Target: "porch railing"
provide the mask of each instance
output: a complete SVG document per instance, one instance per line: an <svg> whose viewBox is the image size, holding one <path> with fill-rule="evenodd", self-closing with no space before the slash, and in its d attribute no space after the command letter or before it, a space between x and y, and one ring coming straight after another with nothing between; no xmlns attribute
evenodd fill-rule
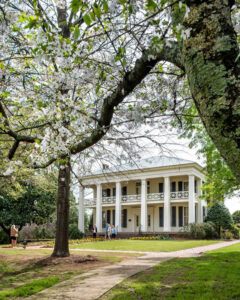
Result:
<svg viewBox="0 0 240 300"><path fill-rule="evenodd" d="M84 199L84 206L88 207L89 206L95 206L96 204L96 199Z"/></svg>
<svg viewBox="0 0 240 300"><path fill-rule="evenodd" d="M175 199L187 199L189 196L189 192L187 191L181 191L177 192L172 192L170 193L170 197L172 200Z"/></svg>
<svg viewBox="0 0 240 300"><path fill-rule="evenodd" d="M102 197L102 203L105 204L110 204L115 203L116 199L117 198L113 196L111 197Z"/></svg>
<svg viewBox="0 0 240 300"><path fill-rule="evenodd" d="M170 198L171 200L188 199L189 195L189 192L187 191L183 191L179 192L170 192ZM141 202L141 196L140 194L138 195L128 195L122 196L122 203L126 203ZM155 201L163 201L164 199L164 193L149 193L151 194L147 194L147 200L148 202ZM116 200L116 197L114 196L110 197L102 197L102 204L115 204ZM84 201L84 205L87 206L95 206L96 204L96 199L85 199Z"/></svg>
<svg viewBox="0 0 240 300"><path fill-rule="evenodd" d="M163 201L164 197L164 193L149 193L151 194L147 194L147 201Z"/></svg>
<svg viewBox="0 0 240 300"><path fill-rule="evenodd" d="M140 202L141 200L141 195L125 195L127 196L122 196L122 202L124 203L128 202L126 203L135 202Z"/></svg>

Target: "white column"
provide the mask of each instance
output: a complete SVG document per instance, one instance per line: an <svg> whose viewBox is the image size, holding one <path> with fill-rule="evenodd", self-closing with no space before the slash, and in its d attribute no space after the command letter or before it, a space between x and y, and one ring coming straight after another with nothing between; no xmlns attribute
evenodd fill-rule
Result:
<svg viewBox="0 0 240 300"><path fill-rule="evenodd" d="M147 232L147 217L148 219L147 212L147 183L145 179L141 180L141 231L143 232Z"/></svg>
<svg viewBox="0 0 240 300"><path fill-rule="evenodd" d="M102 188L101 184L98 184L97 187L97 191L96 208L96 222L97 230L98 232L102 232Z"/></svg>
<svg viewBox="0 0 240 300"><path fill-rule="evenodd" d="M78 214L78 229L82 232L84 232L84 188L81 184L79 187L79 197Z"/></svg>
<svg viewBox="0 0 240 300"><path fill-rule="evenodd" d="M189 196L188 207L189 205L188 213L189 211L188 219L188 223L195 223L195 185L194 183L195 179L194 175L189 175Z"/></svg>
<svg viewBox="0 0 240 300"><path fill-rule="evenodd" d="M197 181L197 187L198 203L198 213L197 220L198 218L198 223L202 223L203 221L202 205L202 197L201 199L202 193L202 180L200 179L198 180Z"/></svg>
<svg viewBox="0 0 240 300"><path fill-rule="evenodd" d="M117 229L118 232L121 232L121 213L122 215L121 202L122 195L121 186L121 182L116 182L116 194L115 211L115 225Z"/></svg>
<svg viewBox="0 0 240 300"><path fill-rule="evenodd" d="M170 208L170 178L168 177L164 177L164 232L170 232L171 230L171 225L170 227L171 222L170 217L171 219Z"/></svg>

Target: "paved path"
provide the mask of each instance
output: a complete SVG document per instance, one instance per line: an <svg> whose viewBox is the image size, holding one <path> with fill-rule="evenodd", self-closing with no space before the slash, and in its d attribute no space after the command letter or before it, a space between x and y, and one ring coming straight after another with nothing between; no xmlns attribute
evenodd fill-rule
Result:
<svg viewBox="0 0 240 300"><path fill-rule="evenodd" d="M90 271L58 284L51 288L45 290L27 299L34 300L32 299L44 300L48 299L55 300L63 299L65 300L69 299L74 300L92 300L97 299L123 280L140 272L148 269L163 261L176 257L192 257L199 256L204 252L213 250L239 243L240 241L229 241L206 246L199 247L177 251L171 252L140 252L143 256L132 258L110 266L101 267ZM105 250L108 252L120 252L137 253L133 251L111 251ZM86 249L80 249L84 251L89 251Z"/></svg>

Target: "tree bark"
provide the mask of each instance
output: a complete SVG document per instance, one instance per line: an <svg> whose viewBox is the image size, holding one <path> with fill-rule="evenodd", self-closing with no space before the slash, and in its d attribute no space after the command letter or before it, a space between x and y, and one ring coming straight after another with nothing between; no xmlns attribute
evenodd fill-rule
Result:
<svg viewBox="0 0 240 300"><path fill-rule="evenodd" d="M190 89L198 111L202 121L208 133L221 154L240 183L240 75L240 63L239 50L237 38L231 18L231 6L235 1L217 0L204 1L190 0L186 2L190 9L190 13L184 25L191 34L184 42L183 49L183 62L188 78Z"/></svg>
<svg viewBox="0 0 240 300"><path fill-rule="evenodd" d="M57 212L56 233L54 250L52 254L53 257L65 257L70 255L69 249L68 236L69 212L69 205L70 183L70 158L66 158L65 163L61 163L59 168L58 183L57 206Z"/></svg>

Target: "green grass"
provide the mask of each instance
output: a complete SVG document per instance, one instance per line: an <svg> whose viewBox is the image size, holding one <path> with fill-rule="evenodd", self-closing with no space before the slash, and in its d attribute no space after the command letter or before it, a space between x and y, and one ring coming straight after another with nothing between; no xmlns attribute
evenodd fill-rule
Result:
<svg viewBox="0 0 240 300"><path fill-rule="evenodd" d="M116 263L121 261L127 257L138 256L140 254L128 254L122 252L111 255L105 252L91 252L75 250L71 251L73 255L73 260L76 255L82 256L91 255L97 258L97 262L82 264L71 262L71 256L70 258L70 262L61 260L49 264L41 263L52 253L52 249L28 249L18 248L14 249L10 248L0 248L0 300L5 299L25 298L49 287L57 283L65 280L82 273L86 272L90 269L103 265Z"/></svg>
<svg viewBox="0 0 240 300"><path fill-rule="evenodd" d="M238 244L235 244L231 246L229 246L222 248L210 251L207 253L219 253L234 252L240 252L240 243L236 243Z"/></svg>
<svg viewBox="0 0 240 300"><path fill-rule="evenodd" d="M240 299L240 291L239 287L240 277L240 244L220 249L212 253L196 258L173 259L169 261L166 261L151 269L141 273L124 281L100 299L104 300L150 300L172 299L181 300L215 300Z"/></svg>
<svg viewBox="0 0 240 300"><path fill-rule="evenodd" d="M0 300L10 299L18 297L26 297L34 294L39 292L44 289L48 288L54 285L60 281L60 278L57 276L50 276L46 278L32 280L31 282L20 286L15 288L16 289L11 289L0 291Z"/></svg>
<svg viewBox="0 0 240 300"><path fill-rule="evenodd" d="M110 241L104 241L90 242L75 244L71 245L71 248L88 249L105 250L109 250L128 251L126 250L135 251L148 251L167 252L202 246L213 244L219 241L197 240L170 240L166 241L158 240L118 240Z"/></svg>

